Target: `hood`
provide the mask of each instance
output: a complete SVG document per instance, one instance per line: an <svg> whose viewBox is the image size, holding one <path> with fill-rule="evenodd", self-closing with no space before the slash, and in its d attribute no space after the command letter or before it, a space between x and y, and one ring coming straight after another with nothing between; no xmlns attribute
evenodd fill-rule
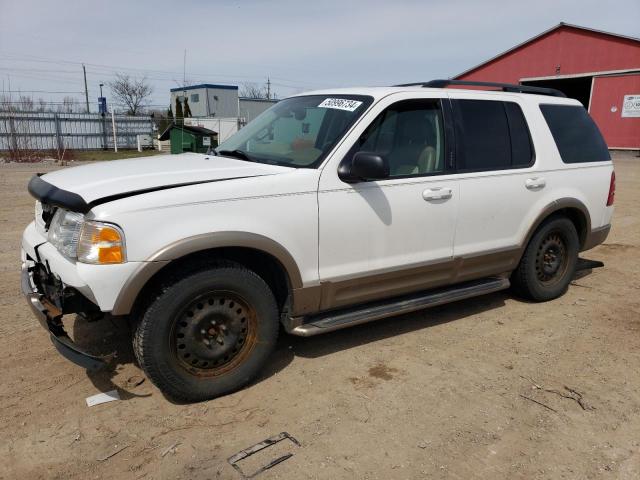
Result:
<svg viewBox="0 0 640 480"><path fill-rule="evenodd" d="M29 191L35 196L46 201L46 197L53 197L55 192L51 191L44 195L42 184L48 184L47 188L51 190L58 189L81 199L87 204L96 204L115 199L158 190L194 184L283 173L293 170L287 167L261 164L226 157L189 153L174 155L160 155L141 158L103 162L60 170L43 175L34 189L31 183Z"/></svg>

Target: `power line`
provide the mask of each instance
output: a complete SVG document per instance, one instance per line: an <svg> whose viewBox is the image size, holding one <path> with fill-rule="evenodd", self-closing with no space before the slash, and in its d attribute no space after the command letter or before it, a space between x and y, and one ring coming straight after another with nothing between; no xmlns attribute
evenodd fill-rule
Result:
<svg viewBox="0 0 640 480"><path fill-rule="evenodd" d="M69 60L52 59L30 55L15 56L0 53L0 58L6 58L13 62L27 62L25 66L13 68L4 66L0 67L0 71L8 71L11 76L24 79L60 83L79 88L75 91L64 89L39 89L29 90L13 89L6 93L11 94L78 95L84 94L86 107L89 111L89 89L93 97L95 88L88 89L87 75L92 75L92 83L97 76L101 81L108 81L120 74L143 75L149 82L164 82L175 83L182 86L177 79L182 77L182 84L215 83L217 78L230 80L237 84L247 79L262 83L264 77L257 75L243 75L190 73L191 79L187 82L184 65L182 72L134 67L128 67L104 64L83 63ZM279 77L273 77L269 75L267 81L268 98L272 93L272 86L296 90L330 88L330 86L310 83ZM84 78L80 80L79 71L57 68L53 65L82 66ZM148 104L148 108L167 108L165 103ZM44 64L42 68L31 66L29 62ZM162 96L169 93L157 88ZM46 102L53 105L60 102ZM51 64L51 68L43 67ZM109 102L115 106L119 104ZM80 90L84 86L84 91Z"/></svg>
<svg viewBox="0 0 640 480"><path fill-rule="evenodd" d="M3 94L4 93L36 93L59 94L81 94L85 92L81 91L58 91L36 90L4 90Z"/></svg>
<svg viewBox="0 0 640 480"><path fill-rule="evenodd" d="M152 73L170 75L182 75L183 72L163 70L150 69L102 64L85 63L87 66L98 69L112 69L126 71L133 71L143 73ZM53 60L35 56L26 55L24 56L33 58L31 60L26 58L14 57L13 60L17 61L62 64L82 65L82 62L78 62L66 60ZM280 77L271 77L288 83L291 85L279 84L283 86L290 88L305 87L321 87L328 86L315 83L310 83L303 80L287 79ZM191 76L206 77L216 77L241 78L259 80L263 78L259 75L234 75L191 72ZM170 80L165 78L161 79L153 78L157 80ZM106 72L94 72L103 74Z"/></svg>
<svg viewBox="0 0 640 480"><path fill-rule="evenodd" d="M42 80L46 80L51 82L64 83L69 83L82 84L81 80L66 79L55 77L39 75L17 74L12 74L11 77L24 78L29 79Z"/></svg>
<svg viewBox="0 0 640 480"><path fill-rule="evenodd" d="M72 74L76 75L78 73L75 71L68 70L46 69L30 68L0 67L0 70L6 70L12 72L16 71L20 71L30 73L37 73L41 72L52 73L65 73Z"/></svg>

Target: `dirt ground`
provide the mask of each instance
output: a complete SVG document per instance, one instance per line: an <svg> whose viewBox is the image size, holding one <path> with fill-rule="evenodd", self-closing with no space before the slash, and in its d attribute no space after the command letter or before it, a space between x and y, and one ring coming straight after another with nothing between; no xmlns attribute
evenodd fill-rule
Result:
<svg viewBox="0 0 640 480"><path fill-rule="evenodd" d="M578 279L563 298L544 304L525 303L503 292L308 339L283 335L273 360L257 381L243 391L209 402L181 406L168 400L147 380L136 386L143 376L133 361L125 322L69 323L70 331L80 344L97 343L101 350L119 349L118 363L112 370L93 375L61 358L19 294L19 254L21 231L33 217L33 199L26 193L26 182L36 172L55 168L41 165L0 165L0 376L0 479L54 478L237 479L242 477L225 461L230 455L284 430L301 442L269 448L242 467L249 470L289 451L295 455L256 478L269 479L634 479L640 478L640 187L640 159L630 154L616 156L617 188L614 227L606 243L582 256L604 261L606 266ZM122 400L88 408L85 397L118 388Z"/></svg>

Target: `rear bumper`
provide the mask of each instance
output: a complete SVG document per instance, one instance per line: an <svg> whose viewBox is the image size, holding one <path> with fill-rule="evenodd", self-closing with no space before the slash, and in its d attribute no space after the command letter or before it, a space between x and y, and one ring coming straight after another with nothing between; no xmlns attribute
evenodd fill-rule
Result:
<svg viewBox="0 0 640 480"><path fill-rule="evenodd" d="M585 251L593 248L598 245L602 244L606 239L610 233L611 225L610 224L594 229L587 233L587 234L581 251Z"/></svg>
<svg viewBox="0 0 640 480"><path fill-rule="evenodd" d="M40 323L48 332L52 342L60 354L72 362L91 371L97 370L105 366L107 362L107 358L94 356L84 351L75 344L67 334L61 321L63 312L46 298L44 294L39 292L33 281L32 275L29 266L25 263L22 268L21 285L23 293L34 314Z"/></svg>

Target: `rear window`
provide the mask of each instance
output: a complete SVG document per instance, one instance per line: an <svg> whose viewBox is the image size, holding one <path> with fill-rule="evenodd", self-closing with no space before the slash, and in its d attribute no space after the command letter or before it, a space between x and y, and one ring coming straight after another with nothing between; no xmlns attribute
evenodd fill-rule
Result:
<svg viewBox="0 0 640 480"><path fill-rule="evenodd" d="M475 171L498 170L526 167L532 165L534 154L528 128L521 109L517 103L487 100L454 100L453 104L456 115L457 166L460 171Z"/></svg>
<svg viewBox="0 0 640 480"><path fill-rule="evenodd" d="M553 136L563 163L575 163L605 161L610 160L610 155L606 144L598 128L583 106L542 104L540 108Z"/></svg>

